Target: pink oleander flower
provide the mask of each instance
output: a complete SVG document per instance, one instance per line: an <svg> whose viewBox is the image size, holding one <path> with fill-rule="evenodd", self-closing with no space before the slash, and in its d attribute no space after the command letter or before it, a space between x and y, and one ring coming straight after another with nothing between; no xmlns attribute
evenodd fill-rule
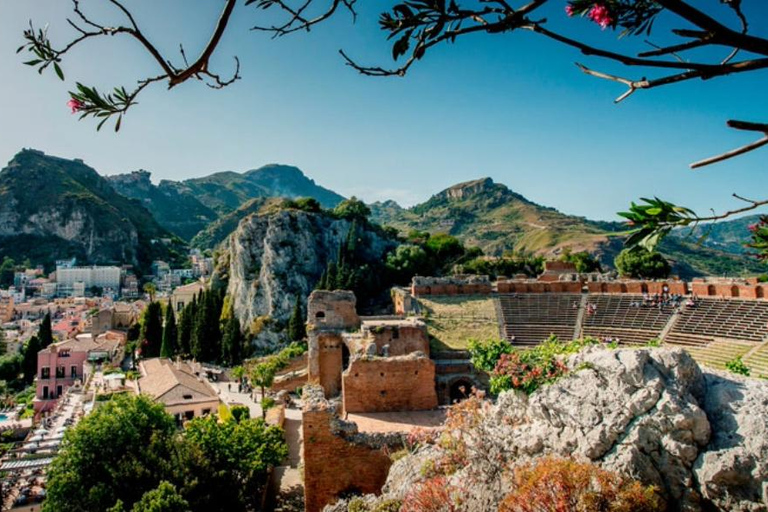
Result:
<svg viewBox="0 0 768 512"><path fill-rule="evenodd" d="M756 223L748 226L749 231L753 232L753 233L757 231L759 228L758 224Z"/></svg>
<svg viewBox="0 0 768 512"><path fill-rule="evenodd" d="M610 12L606 6L598 4L594 4L590 10L588 14L589 18L594 22L601 26L602 29L605 29L613 23L613 21L610 15Z"/></svg>
<svg viewBox="0 0 768 512"><path fill-rule="evenodd" d="M67 106L71 109L71 113L74 114L78 112L84 108L85 104L81 101L74 98L72 98L67 102Z"/></svg>
<svg viewBox="0 0 768 512"><path fill-rule="evenodd" d="M566 11L567 16L571 17L574 13L573 8L571 5L567 5L565 8L565 13Z"/></svg>

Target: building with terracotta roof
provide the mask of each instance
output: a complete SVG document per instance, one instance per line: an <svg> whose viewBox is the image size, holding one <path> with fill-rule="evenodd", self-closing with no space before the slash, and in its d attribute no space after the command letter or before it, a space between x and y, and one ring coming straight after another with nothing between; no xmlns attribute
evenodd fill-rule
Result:
<svg viewBox="0 0 768 512"><path fill-rule="evenodd" d="M219 397L216 391L205 379L198 375L194 371L187 363L161 358L153 358L142 361L139 365L141 376L135 383L136 391L147 395L157 402L162 403L168 413L173 415L179 422L217 412Z"/></svg>

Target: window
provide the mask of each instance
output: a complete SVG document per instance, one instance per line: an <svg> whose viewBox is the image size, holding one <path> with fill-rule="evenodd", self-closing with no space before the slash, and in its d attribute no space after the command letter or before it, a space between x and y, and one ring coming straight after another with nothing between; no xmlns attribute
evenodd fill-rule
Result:
<svg viewBox="0 0 768 512"><path fill-rule="evenodd" d="M191 394L184 394L183 397L183 399L187 400L191 400L193 398Z"/></svg>
<svg viewBox="0 0 768 512"><path fill-rule="evenodd" d="M64 366L60 366L56 368L56 378L65 378L66 374L65 368Z"/></svg>
<svg viewBox="0 0 768 512"><path fill-rule="evenodd" d="M209 409L203 409L202 412L203 416L206 416L210 414L211 413L211 409L207 408Z"/></svg>
<svg viewBox="0 0 768 512"><path fill-rule="evenodd" d="M71 378L77 378L77 367L76 365L72 365L71 368L71 372L70 374Z"/></svg>
<svg viewBox="0 0 768 512"><path fill-rule="evenodd" d="M49 379L50 377L50 367L42 367L41 370L41 379Z"/></svg>
<svg viewBox="0 0 768 512"><path fill-rule="evenodd" d="M182 301L178 301L176 306L176 310L177 312L181 312L183 309L185 305L186 304Z"/></svg>
<svg viewBox="0 0 768 512"><path fill-rule="evenodd" d="M43 389L42 398L44 399L48 399L49 397L49 390L48 386L44 386Z"/></svg>
<svg viewBox="0 0 768 512"><path fill-rule="evenodd" d="M399 328L395 327L392 332L392 339L399 339Z"/></svg>
<svg viewBox="0 0 768 512"><path fill-rule="evenodd" d="M320 311L315 314L315 318L320 321L323 322L325 321L325 313L322 311Z"/></svg>

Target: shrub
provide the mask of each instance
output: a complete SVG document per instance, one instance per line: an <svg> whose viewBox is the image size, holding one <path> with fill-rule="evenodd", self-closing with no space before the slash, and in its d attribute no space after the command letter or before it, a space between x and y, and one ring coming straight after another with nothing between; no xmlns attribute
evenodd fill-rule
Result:
<svg viewBox="0 0 768 512"><path fill-rule="evenodd" d="M476 369L489 372L493 371L497 363L503 354L508 354L513 351L513 347L508 341L501 339L492 339L484 342L472 339L470 339L467 346L471 356L471 362Z"/></svg>
<svg viewBox="0 0 768 512"><path fill-rule="evenodd" d="M405 497L400 508L401 512L456 512L460 510L458 506L454 504L451 494L451 489L446 478L441 476L437 476L414 485Z"/></svg>
<svg viewBox="0 0 768 512"><path fill-rule="evenodd" d="M585 511L596 512L650 512L663 510L663 504L653 487L646 487L639 483L590 464L552 457L543 457L532 463L517 467L513 473L512 482L513 490L504 499L499 507L500 512L537 512L542 511L575 512Z"/></svg>
<svg viewBox="0 0 768 512"><path fill-rule="evenodd" d="M750 376L750 371L749 367L744 364L741 357L738 357L729 361L725 365L728 370L733 373L745 376Z"/></svg>
<svg viewBox="0 0 768 512"><path fill-rule="evenodd" d="M526 350L514 350L507 354L502 354L494 370L490 380L491 392L495 394L511 389L518 389L530 394L543 385L551 383L560 377L568 373L568 367L561 361L561 356L576 353L586 346L598 343L593 338L587 338L566 343L559 342L555 336L551 336L548 340L533 348Z"/></svg>

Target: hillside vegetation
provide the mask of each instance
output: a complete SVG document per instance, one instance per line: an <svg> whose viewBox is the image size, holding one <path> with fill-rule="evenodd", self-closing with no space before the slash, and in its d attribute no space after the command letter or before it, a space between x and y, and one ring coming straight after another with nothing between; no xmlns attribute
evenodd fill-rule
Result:
<svg viewBox="0 0 768 512"><path fill-rule="evenodd" d="M185 250L182 243L156 222L151 213L139 203L116 193L106 180L80 160L70 160L49 156L35 150L24 150L17 154L0 174L0 256L10 256L17 260L28 258L33 262L51 265L55 259L76 256L83 263L131 263L146 270L154 259L161 258L174 262Z"/></svg>

